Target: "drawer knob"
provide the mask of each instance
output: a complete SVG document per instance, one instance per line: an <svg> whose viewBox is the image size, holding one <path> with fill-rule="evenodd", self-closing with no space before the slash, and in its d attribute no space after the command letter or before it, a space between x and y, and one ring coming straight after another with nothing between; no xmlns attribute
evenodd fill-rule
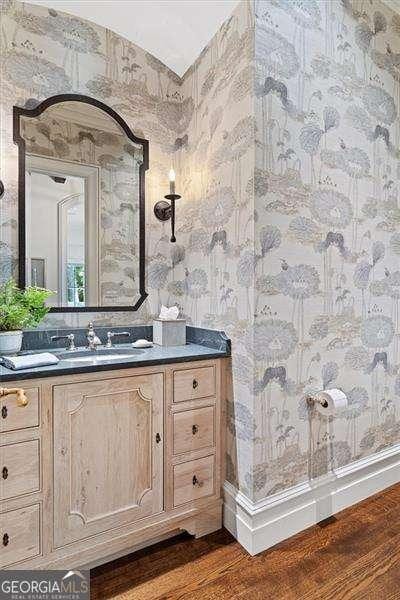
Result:
<svg viewBox="0 0 400 600"><path fill-rule="evenodd" d="M195 389L198 387L198 381L195 379L193 379L192 385L194 390Z"/></svg>
<svg viewBox="0 0 400 600"><path fill-rule="evenodd" d="M3 405L1 411L2 418L5 419L7 418L8 412L7 406Z"/></svg>
<svg viewBox="0 0 400 600"><path fill-rule="evenodd" d="M161 437L159 433L156 433L155 439L157 444L160 443L161 439Z"/></svg>
<svg viewBox="0 0 400 600"><path fill-rule="evenodd" d="M193 435L197 434L199 429L198 425L194 424L192 427L192 433Z"/></svg>
<svg viewBox="0 0 400 600"><path fill-rule="evenodd" d="M29 401L24 390L21 388L0 388L0 397L16 394L17 396L17 405L21 407L24 407L28 405Z"/></svg>
<svg viewBox="0 0 400 600"><path fill-rule="evenodd" d="M3 541L3 546L7 546L9 544L9 540L10 540L9 536L6 532L3 536L2 543Z"/></svg>
<svg viewBox="0 0 400 600"><path fill-rule="evenodd" d="M200 487L203 485L202 482L199 481L196 475L193 475L192 482L193 486L197 486L196 485Z"/></svg>
<svg viewBox="0 0 400 600"><path fill-rule="evenodd" d="M8 477L8 473L9 475L8 469L5 465L2 470L2 477L5 481Z"/></svg>

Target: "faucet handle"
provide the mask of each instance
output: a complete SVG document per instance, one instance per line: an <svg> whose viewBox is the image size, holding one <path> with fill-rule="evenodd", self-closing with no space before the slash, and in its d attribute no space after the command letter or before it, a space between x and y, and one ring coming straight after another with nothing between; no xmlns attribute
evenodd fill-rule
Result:
<svg viewBox="0 0 400 600"><path fill-rule="evenodd" d="M68 345L66 349L69 350L75 350L75 345L74 341L75 337L73 333L63 336L56 336L58 335L51 336L51 341L56 341L61 340L63 339L68 340Z"/></svg>
<svg viewBox="0 0 400 600"><path fill-rule="evenodd" d="M74 343L75 337L73 333L70 333L67 337L69 343L68 350L75 350L75 341Z"/></svg>
<svg viewBox="0 0 400 600"><path fill-rule="evenodd" d="M118 332L111 331L107 331L107 340L106 347L108 348L112 348L112 338L115 337L130 337L130 332L126 331Z"/></svg>
<svg viewBox="0 0 400 600"><path fill-rule="evenodd" d="M109 331L107 333L107 339L106 348L112 348L112 342L113 332Z"/></svg>

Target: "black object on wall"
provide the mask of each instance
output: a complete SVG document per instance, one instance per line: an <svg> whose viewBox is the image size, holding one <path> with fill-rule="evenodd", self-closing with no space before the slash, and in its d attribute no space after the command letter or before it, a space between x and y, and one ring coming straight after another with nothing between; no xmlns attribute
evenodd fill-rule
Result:
<svg viewBox="0 0 400 600"><path fill-rule="evenodd" d="M170 242L176 242L175 231L175 201L181 198L181 196L177 194L166 194L165 198L170 201L170 203L164 200L157 202L154 207L154 212L156 217L161 221L166 221L171 219L171 235Z"/></svg>

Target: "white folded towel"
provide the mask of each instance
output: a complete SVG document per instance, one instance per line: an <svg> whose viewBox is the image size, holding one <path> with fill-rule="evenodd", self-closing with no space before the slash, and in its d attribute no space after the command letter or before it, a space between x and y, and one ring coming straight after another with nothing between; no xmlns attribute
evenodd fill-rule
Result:
<svg viewBox="0 0 400 600"><path fill-rule="evenodd" d="M2 364L7 368L14 370L19 370L50 365L56 364L60 361L56 356L50 353L46 352L44 353L27 355L13 356L8 356L2 357Z"/></svg>

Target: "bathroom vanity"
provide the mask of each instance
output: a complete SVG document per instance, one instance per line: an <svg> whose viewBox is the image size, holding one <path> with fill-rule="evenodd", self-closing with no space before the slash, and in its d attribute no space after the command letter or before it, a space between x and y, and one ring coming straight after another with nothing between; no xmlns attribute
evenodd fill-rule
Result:
<svg viewBox="0 0 400 600"><path fill-rule="evenodd" d="M25 351L57 350L60 363L12 373L0 365L0 568L70 568L96 565L183 530L199 537L221 527L222 414L229 350L227 338L213 344L212 333L188 327L188 345L134 350L131 345L121 344L113 348L114 336L151 339L151 332L95 332L92 324L85 336L83 331L24 332ZM52 313L114 313L109 322L118 323L117 312L137 311L147 297L145 282L145 173L149 165L149 141L137 137L119 114L95 98L74 94L63 94L14 108L13 136L18 147L19 287L45 286L57 291L48 302ZM64 137L65 156L60 157L50 141ZM39 220L46 214L46 228Z"/></svg>
<svg viewBox="0 0 400 600"><path fill-rule="evenodd" d="M151 348L130 358L107 362L104 358L95 364L62 360L56 365L17 374L1 367L0 468L2 474L0 490L0 568L72 568L98 564L184 530L198 537L221 527L222 411L229 352L192 344L175 348Z"/></svg>

